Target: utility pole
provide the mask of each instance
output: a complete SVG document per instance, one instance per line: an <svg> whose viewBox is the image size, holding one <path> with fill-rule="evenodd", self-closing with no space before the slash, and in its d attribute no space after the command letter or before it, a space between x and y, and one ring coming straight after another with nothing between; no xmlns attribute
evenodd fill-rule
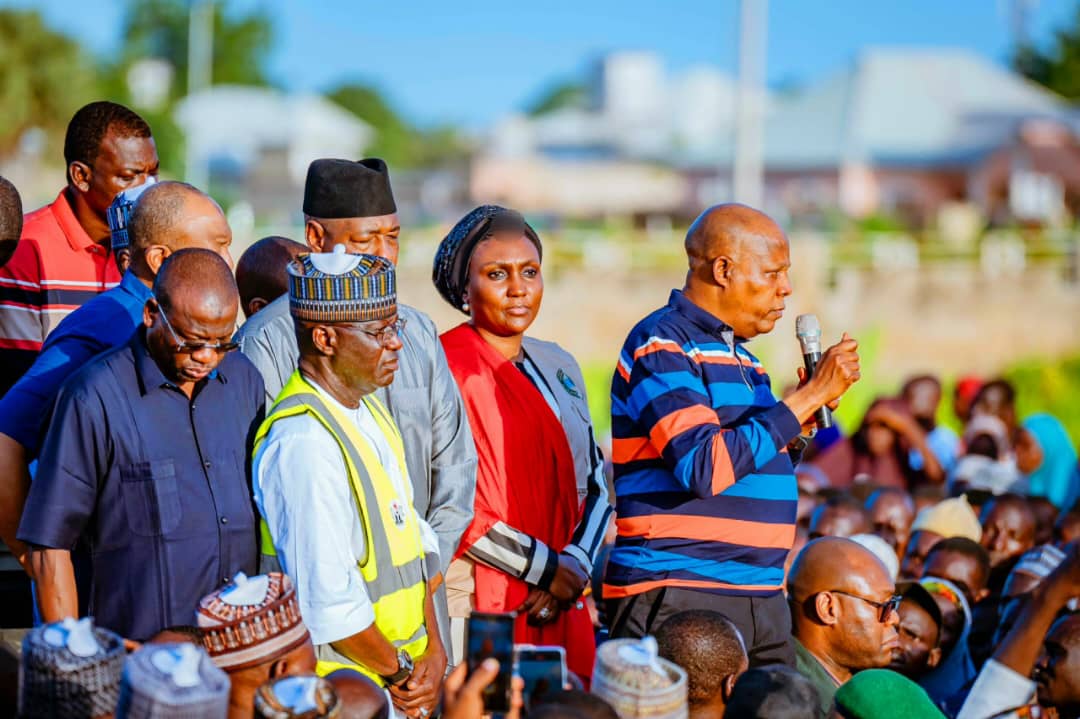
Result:
<svg viewBox="0 0 1080 719"><path fill-rule="evenodd" d="M187 90L190 95L210 87L212 80L214 4L213 0L192 0L189 11L188 66ZM204 157L200 156L190 137L186 139L185 165L187 182L206 192L209 172Z"/></svg>
<svg viewBox="0 0 1080 719"><path fill-rule="evenodd" d="M739 49L734 169L733 174L734 200L761 209L764 199L763 134L768 0L740 0Z"/></svg>

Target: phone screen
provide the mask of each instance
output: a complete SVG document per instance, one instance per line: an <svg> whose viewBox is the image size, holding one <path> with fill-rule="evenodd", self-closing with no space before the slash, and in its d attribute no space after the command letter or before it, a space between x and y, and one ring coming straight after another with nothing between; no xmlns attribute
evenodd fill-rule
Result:
<svg viewBox="0 0 1080 719"><path fill-rule="evenodd" d="M565 658L565 650L561 647L521 647L517 650L516 665L516 672L524 681L523 697L526 709L542 704L547 697L562 692L567 681Z"/></svg>
<svg viewBox="0 0 1080 719"><path fill-rule="evenodd" d="M470 675L486 658L493 658L499 661L500 667L497 677L483 692L485 711L507 713L510 709L511 680L513 669L513 647L515 614L474 613L467 619L467 660Z"/></svg>

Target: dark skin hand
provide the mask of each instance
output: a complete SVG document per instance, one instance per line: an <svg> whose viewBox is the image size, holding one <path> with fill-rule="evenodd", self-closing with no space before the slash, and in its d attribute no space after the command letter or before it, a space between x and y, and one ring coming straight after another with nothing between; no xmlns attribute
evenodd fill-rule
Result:
<svg viewBox="0 0 1080 719"><path fill-rule="evenodd" d="M395 707L410 717L421 717L421 709L425 709L428 715L433 713L438 702L448 660L438 632L431 592L425 599L425 626L429 628L428 632L429 642L427 651L415 661L413 673L402 685L388 687Z"/></svg>

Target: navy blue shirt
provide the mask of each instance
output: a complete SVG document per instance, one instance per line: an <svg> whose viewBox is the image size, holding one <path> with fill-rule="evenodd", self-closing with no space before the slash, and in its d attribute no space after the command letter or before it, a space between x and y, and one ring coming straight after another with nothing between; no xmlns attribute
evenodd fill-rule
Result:
<svg viewBox="0 0 1080 719"><path fill-rule="evenodd" d="M29 459L37 456L50 411L62 384L96 355L127 343L137 328L142 325L144 307L151 294L150 289L129 270L124 275L119 286L98 295L63 319L47 338L32 366L0 400L0 432L19 442L25 449Z"/></svg>
<svg viewBox="0 0 1080 719"><path fill-rule="evenodd" d="M237 571L256 572L257 534L248 471L251 442L263 415L264 387L257 369L238 351L225 356L215 373L198 384L192 400L163 375L147 349L144 330L139 330L129 344L100 356L70 379L61 390L19 528L18 539L41 547L73 549L77 543L89 553L92 572L88 611L99 624L133 640L147 640L165 627L191 624L200 598L227 583Z"/></svg>

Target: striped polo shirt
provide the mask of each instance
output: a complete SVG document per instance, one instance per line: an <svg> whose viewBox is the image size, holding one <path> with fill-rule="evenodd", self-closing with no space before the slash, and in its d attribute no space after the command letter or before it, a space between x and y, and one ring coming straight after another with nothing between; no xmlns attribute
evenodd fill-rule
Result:
<svg viewBox="0 0 1080 719"><path fill-rule="evenodd" d="M28 369L40 351L46 337L68 314L98 294L119 284L120 274L107 246L94 242L79 223L68 201L65 187L54 202L26 215L19 244L10 261L0 271L0 395L4 394Z"/></svg>
<svg viewBox="0 0 1080 719"><path fill-rule="evenodd" d="M668 304L635 325L623 347L612 383L612 431L618 537L610 556L603 592L606 598L626 597L661 587L680 587L727 595L770 595L782 589L784 561L795 537L797 485L786 447L800 432L800 423L788 407L773 396L767 372L728 325L688 300L681 291L674 290Z"/></svg>

